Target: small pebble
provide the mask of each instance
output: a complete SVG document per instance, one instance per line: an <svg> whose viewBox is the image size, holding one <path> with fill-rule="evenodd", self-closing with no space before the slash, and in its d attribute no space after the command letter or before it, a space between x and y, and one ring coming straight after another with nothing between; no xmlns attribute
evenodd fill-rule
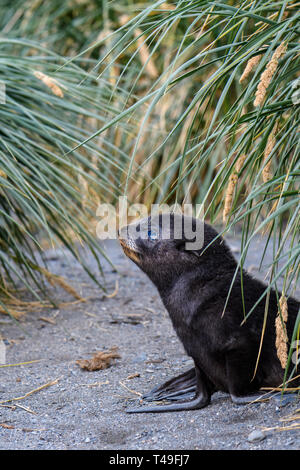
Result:
<svg viewBox="0 0 300 470"><path fill-rule="evenodd" d="M251 432L248 437L248 441L251 442L262 441L266 437L264 433L262 431L258 430L255 430Z"/></svg>

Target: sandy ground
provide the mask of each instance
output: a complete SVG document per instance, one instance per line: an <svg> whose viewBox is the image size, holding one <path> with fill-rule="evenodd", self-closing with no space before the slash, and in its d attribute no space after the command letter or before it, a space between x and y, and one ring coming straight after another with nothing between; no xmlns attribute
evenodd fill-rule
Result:
<svg viewBox="0 0 300 470"><path fill-rule="evenodd" d="M33 363L0 368L0 449L152 449L156 450L213 449L299 449L299 430L269 430L260 435L261 440L249 441L252 431L283 426L282 418L292 415L299 406L299 400L281 406L278 400L244 406L234 405L226 394L217 393L213 396L211 405L201 410L159 414L126 414L124 409L137 404L141 394L167 379L188 369L191 364L173 330L168 316L154 287L143 273L124 256L116 242L107 242L105 246L119 272L115 272L107 262L103 264L108 290L113 293L117 279L119 286L117 294L110 298L105 297L69 255L60 250L47 252L50 270L67 278L88 301L57 308L28 312L18 327L5 315L0 316L0 333L5 340L7 365L39 360ZM107 370L90 372L82 370L75 360L89 358L97 351L106 350L117 345L121 357ZM254 276L263 278L267 268L257 271L264 242L256 240L248 257L248 267ZM239 239L230 239L229 242L237 258L239 254ZM57 302L72 300L67 294L57 289ZM96 265L88 253L86 259L91 269L96 273ZM58 379L54 384L33 393L27 393ZM5 401L27 395L19 400ZM269 253L265 262L271 261ZM300 288L295 294L300 297Z"/></svg>

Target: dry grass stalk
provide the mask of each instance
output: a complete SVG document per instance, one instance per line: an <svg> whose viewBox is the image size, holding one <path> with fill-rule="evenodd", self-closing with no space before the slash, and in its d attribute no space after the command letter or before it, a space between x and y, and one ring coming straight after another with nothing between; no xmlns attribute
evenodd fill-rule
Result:
<svg viewBox="0 0 300 470"><path fill-rule="evenodd" d="M113 30L107 27L101 31L97 37L95 43L96 44L100 42L104 45L105 45L106 51L107 53L111 47L112 36ZM120 70L117 65L113 64L111 64L108 69L109 77L108 79L110 83L114 86L115 85L120 74ZM102 134L101 138L102 137L104 136L106 132ZM94 118L92 118L93 122Z"/></svg>
<svg viewBox="0 0 300 470"><path fill-rule="evenodd" d="M145 42L146 40L144 35L142 35L142 31L140 29L136 29L134 33L137 43L142 64L150 77L154 79L155 79L159 76L157 69L151 56L150 55L148 47Z"/></svg>
<svg viewBox="0 0 300 470"><path fill-rule="evenodd" d="M282 294L279 301L279 311L275 321L276 335L276 339L275 343L278 357L280 361L282 368L285 369L287 363L288 355L288 350L287 345L288 339L287 337L285 324L286 324L288 317L288 313L287 300L284 294Z"/></svg>
<svg viewBox="0 0 300 470"><path fill-rule="evenodd" d="M262 173L263 180L265 183L269 181L271 179L272 175L271 170L272 160L268 158L272 151L276 143L276 137L277 125L276 122L268 138L264 153L264 158L263 163L264 165Z"/></svg>
<svg viewBox="0 0 300 470"><path fill-rule="evenodd" d="M117 347L113 347L108 351L106 352L100 351L94 354L94 355L91 359L83 360L77 360L76 362L82 369L90 371L102 370L107 368L111 366L111 363L113 359L120 358L120 355L116 352L118 348Z"/></svg>
<svg viewBox="0 0 300 470"><path fill-rule="evenodd" d="M299 419L300 419L300 409L297 409L294 413L294 415L291 415L280 419L280 421L293 421Z"/></svg>
<svg viewBox="0 0 300 470"><path fill-rule="evenodd" d="M293 423L292 425L288 426L279 426L267 428L263 428L262 431L274 431L278 432L282 431L286 431L300 429L300 424L298 423Z"/></svg>
<svg viewBox="0 0 300 470"><path fill-rule="evenodd" d="M103 297L108 298L112 298L116 296L118 292L119 288L119 284L117 279L115 283L115 288L113 292L110 294L105 294L104 292Z"/></svg>
<svg viewBox="0 0 300 470"><path fill-rule="evenodd" d="M157 15L157 13L165 10L172 11L176 9L176 6L171 4L169 4L166 2L165 2L161 4L154 9L149 12L149 16Z"/></svg>
<svg viewBox="0 0 300 470"><path fill-rule="evenodd" d="M38 310L45 308L53 308L53 304L48 301L40 302L42 301L22 301L13 297L13 300L9 300L6 304L7 306L7 310L0 306L0 314L9 314L18 320L29 311ZM69 302L62 302L58 304L58 308L64 308L69 306L78 304L79 302L83 302L87 301L90 297L86 298L81 298L81 296L78 300ZM18 306L18 311L13 307Z"/></svg>
<svg viewBox="0 0 300 470"><path fill-rule="evenodd" d="M49 317L45 317L41 316L40 318L39 316L39 320L55 325L56 325L56 321L53 319Z"/></svg>
<svg viewBox="0 0 300 470"><path fill-rule="evenodd" d="M10 425L6 423L0 423L0 427L7 429L13 429L16 428L12 425Z"/></svg>
<svg viewBox="0 0 300 470"><path fill-rule="evenodd" d="M64 95L62 90L58 85L56 80L43 73L39 71L35 71L34 73L35 77L42 81L48 88L50 88L53 94L61 98L63 98Z"/></svg>
<svg viewBox="0 0 300 470"><path fill-rule="evenodd" d="M126 380L130 380L134 378L140 377L140 373L132 373L134 374L130 374L126 379Z"/></svg>
<svg viewBox="0 0 300 470"><path fill-rule="evenodd" d="M61 287L67 292L73 296L77 299L81 301L85 301L85 299L80 296L74 288L70 286L62 276L56 275L51 273L43 267L38 267L39 271L45 276L48 281L52 286L56 286L57 285Z"/></svg>
<svg viewBox="0 0 300 470"><path fill-rule="evenodd" d="M134 35L136 39L140 57L141 62L148 74L152 79L156 79L159 75L158 71L150 54L149 49L146 43L146 39L141 30L138 28L134 30ZM121 16L120 21L120 25L124 25L129 21L130 17L126 14Z"/></svg>
<svg viewBox="0 0 300 470"><path fill-rule="evenodd" d="M282 426L278 426L270 428L264 428L263 431L282 431L300 429L300 409L296 409L292 414L282 418L280 420L283 424ZM287 423L291 423L290 425L286 425L284 424L289 424Z"/></svg>
<svg viewBox="0 0 300 470"><path fill-rule="evenodd" d="M269 391L276 392L274 391L285 392L295 392L299 390L300 390L300 387L289 387L285 388L281 387L262 387L261 390Z"/></svg>
<svg viewBox="0 0 300 470"><path fill-rule="evenodd" d="M78 384L81 386L85 386L90 388L92 387L96 387L96 386L100 388L102 385L109 384L109 381L107 380L103 382L97 382L89 384Z"/></svg>
<svg viewBox="0 0 300 470"><path fill-rule="evenodd" d="M89 192L89 187L87 179L81 174L79 172L78 177L78 181L80 186L82 190L81 192L82 194L81 207L86 210L88 198Z"/></svg>
<svg viewBox="0 0 300 470"><path fill-rule="evenodd" d="M224 208L223 213L223 220L225 224L226 222L229 214L231 210L233 198L234 193L236 185L238 181L238 176L242 168L246 158L246 155L242 154L239 158L236 163L235 167L229 178L229 182L227 188L225 196Z"/></svg>
<svg viewBox="0 0 300 470"><path fill-rule="evenodd" d="M142 395L142 393L136 391L131 389L125 385L121 380L120 382L119 382L121 386L131 393L132 393L141 397Z"/></svg>
<svg viewBox="0 0 300 470"><path fill-rule="evenodd" d="M265 391L267 392L263 395L266 396L277 391L283 392L298 391L299 389L299 387L287 387L286 385L296 380L300 377L300 375L297 375L286 381L284 387L282 382L278 387L263 387L260 389ZM296 412L300 411L300 410L296 410Z"/></svg>
<svg viewBox="0 0 300 470"><path fill-rule="evenodd" d="M36 360L34 360L25 362L10 364L4 364L0 365L0 368L7 367L21 366L30 364L34 363L39 362L42 360L40 359Z"/></svg>
<svg viewBox="0 0 300 470"><path fill-rule="evenodd" d="M9 314L16 319L20 319L24 313L25 312L13 309L9 306L7 306L7 310L5 310L1 305L0 307L0 313L4 314L8 314L8 310L9 312Z"/></svg>
<svg viewBox="0 0 300 470"><path fill-rule="evenodd" d="M211 13L209 13L206 17L204 22L199 32L195 34L195 35L196 40L198 40L202 35L205 30L205 29L207 25L210 21L211 17ZM210 12L212 12L214 8L212 5Z"/></svg>
<svg viewBox="0 0 300 470"><path fill-rule="evenodd" d="M265 98L267 88L270 84L273 77L277 69L279 60L282 55L286 52L287 48L287 42L282 42L277 48L273 54L271 59L267 65L266 69L265 69L260 78L260 81L257 88L256 93L256 97L254 103L254 107L261 106Z"/></svg>
<svg viewBox="0 0 300 470"><path fill-rule="evenodd" d="M159 6L160 11L161 10L175 10L176 8L176 6L174 5L169 4L165 2L163 3Z"/></svg>
<svg viewBox="0 0 300 470"><path fill-rule="evenodd" d="M0 404L7 403L13 401L18 401L26 398L32 394L40 391L50 386L55 385L58 383L59 379L60 378L58 378L43 385L26 393L25 395L19 397L13 398L6 400L0 402Z"/></svg>
<svg viewBox="0 0 300 470"><path fill-rule="evenodd" d="M262 54L258 54L260 55L257 55L248 60L248 61L244 70L240 78L239 83L241 83L245 80L247 79L251 72L258 64L262 56Z"/></svg>
<svg viewBox="0 0 300 470"><path fill-rule="evenodd" d="M280 421L285 422L293 421L298 420L300 420L300 409L296 409L298 410L295 410L294 414L291 415L280 419Z"/></svg>

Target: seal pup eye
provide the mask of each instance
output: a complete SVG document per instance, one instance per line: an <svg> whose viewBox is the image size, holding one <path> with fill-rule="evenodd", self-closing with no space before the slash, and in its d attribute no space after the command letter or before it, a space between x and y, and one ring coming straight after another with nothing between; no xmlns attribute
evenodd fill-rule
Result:
<svg viewBox="0 0 300 470"><path fill-rule="evenodd" d="M156 231L154 230L149 230L148 233L148 239L152 240L153 241L157 240L158 239L158 235Z"/></svg>

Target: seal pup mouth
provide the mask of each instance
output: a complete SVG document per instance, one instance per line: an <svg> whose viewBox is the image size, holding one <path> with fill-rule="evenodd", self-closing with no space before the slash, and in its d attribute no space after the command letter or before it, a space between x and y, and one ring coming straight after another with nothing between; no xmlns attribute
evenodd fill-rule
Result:
<svg viewBox="0 0 300 470"><path fill-rule="evenodd" d="M140 253L135 249L135 245L133 241L129 239L126 239L119 237L119 241L126 256L127 256L131 259L137 263L141 262L140 261Z"/></svg>

